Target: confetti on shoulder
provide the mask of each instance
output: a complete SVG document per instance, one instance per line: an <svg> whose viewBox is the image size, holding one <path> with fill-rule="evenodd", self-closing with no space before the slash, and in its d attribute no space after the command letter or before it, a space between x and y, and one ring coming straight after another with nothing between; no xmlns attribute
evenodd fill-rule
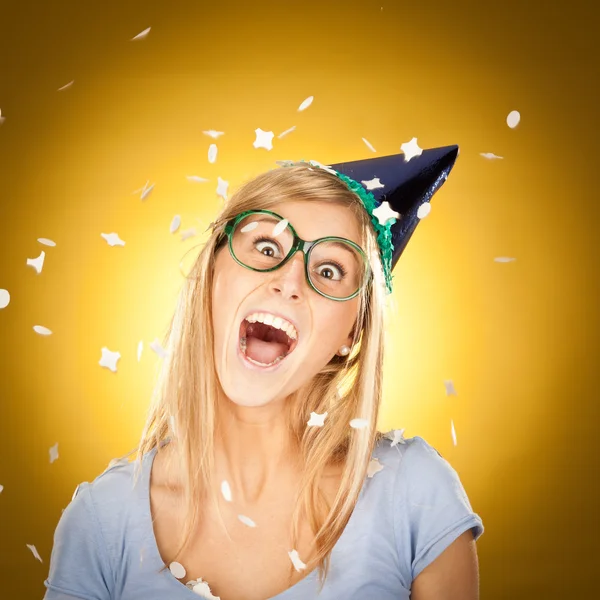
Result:
<svg viewBox="0 0 600 600"><path fill-rule="evenodd" d="M386 439L391 440L391 447L395 446L400 443L401 444L407 444L403 436L405 430L404 428L399 430L392 430L383 435Z"/></svg>
<svg viewBox="0 0 600 600"><path fill-rule="evenodd" d="M368 478L372 478L375 474L381 471L384 467L377 458L373 458L370 462L368 466L367 473Z"/></svg>
<svg viewBox="0 0 600 600"><path fill-rule="evenodd" d="M130 41L134 41L138 40L145 39L149 33L152 27L148 27L148 28L144 30L132 38L131 39Z"/></svg>

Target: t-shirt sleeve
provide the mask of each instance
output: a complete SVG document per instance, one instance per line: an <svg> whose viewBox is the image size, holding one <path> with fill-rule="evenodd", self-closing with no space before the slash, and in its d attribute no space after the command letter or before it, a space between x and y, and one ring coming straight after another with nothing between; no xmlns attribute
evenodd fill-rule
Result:
<svg viewBox="0 0 600 600"><path fill-rule="evenodd" d="M399 554L404 560L412 581L453 542L463 533L470 529L476 541L481 536L484 530L481 518L473 511L463 486L456 471L439 453L422 438L416 436L404 451L400 464L395 485L395 496L398 500L394 524Z"/></svg>
<svg viewBox="0 0 600 600"><path fill-rule="evenodd" d="M44 583L47 589L44 600L69 600L73 599L94 600L111 600L112 576L105 542L95 508L90 483L82 483L77 488L71 502L64 511L55 530L48 577Z"/></svg>

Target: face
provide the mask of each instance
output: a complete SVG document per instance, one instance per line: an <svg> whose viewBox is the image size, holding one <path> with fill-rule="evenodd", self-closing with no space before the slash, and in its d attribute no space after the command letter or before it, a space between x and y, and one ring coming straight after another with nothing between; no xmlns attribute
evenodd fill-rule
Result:
<svg viewBox="0 0 600 600"><path fill-rule="evenodd" d="M220 382L227 397L234 403L244 406L261 406L273 402L281 402L309 381L327 364L343 345L351 345L350 333L357 316L359 297L342 302L325 298L312 289L306 279L303 252L298 252L283 267L271 272L257 272L244 268L234 261L225 243L216 254L214 269L214 281L212 293L215 361ZM302 239L309 241L328 236L343 237L361 245L358 221L349 209L330 203L300 201L275 205L268 209L287 219ZM246 337L249 348L255 341L243 335L248 331L246 317L254 313L271 313L292 323L297 333L297 340L283 360L270 367L261 367L250 362L240 348L240 336Z"/></svg>

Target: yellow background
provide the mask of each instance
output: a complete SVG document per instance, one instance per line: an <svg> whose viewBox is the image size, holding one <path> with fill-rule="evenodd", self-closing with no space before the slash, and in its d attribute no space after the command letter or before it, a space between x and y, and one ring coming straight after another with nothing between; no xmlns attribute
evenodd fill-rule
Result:
<svg viewBox="0 0 600 600"><path fill-rule="evenodd" d="M390 322L382 428L405 428L405 436L422 435L456 468L486 531L479 543L482 599L591 598L597 588L598 544L598 345L597 278L598 209L597 98L597 33L589 2L310 2L14 2L0 11L0 181L0 287L11 291L11 304L0 312L0 485L0 597L38 600L44 592L54 529L78 482L94 479L113 457L130 450L138 441L158 359L148 345L165 330L181 281L177 265L185 252L202 241L202 235L181 242L180 232L194 226L201 235L219 206L217 175L230 181L230 190L282 159L314 159L329 163L395 153L414 136L422 148L458 144L461 150L454 171L432 202L432 213L420 224L395 272L397 314ZM116 375L98 365L103 345L122 354ZM275 132L273 151L252 148L257 127ZM40 275L25 263L45 250L47 259ZM126 247L109 247L101 233L118 232ZM134 192L149 180L156 187L144 202ZM512 109L521 112L521 123L513 130L505 122ZM219 146L218 162L209 165L206 152L213 141ZM173 215L183 217L179 234L168 233ZM58 441L60 458L50 465L49 448ZM201 133L209 128L226 132L216 141ZM453 380L458 396L445 396L446 379ZM41 337L32 326L46 325L54 335ZM314 104L299 114L298 105L312 94ZM35 544L44 562L37 562L25 544ZM189 183L187 174L210 178L209 183ZM55 240L55 249L38 244L39 236ZM147 27L153 28L144 40L129 41ZM139 340L146 342L141 362L135 357ZM482 152L494 152L504 160L486 161ZM516 257L510 264L494 263L496 256ZM280 140L276 135L293 126L297 129ZM365 137L377 149L374 155L360 138ZM457 446L451 439L451 420L456 428Z"/></svg>

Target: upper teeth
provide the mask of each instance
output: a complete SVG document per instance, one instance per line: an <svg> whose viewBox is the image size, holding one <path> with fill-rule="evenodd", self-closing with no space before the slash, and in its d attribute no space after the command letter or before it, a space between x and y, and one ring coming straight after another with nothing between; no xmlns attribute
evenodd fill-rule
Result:
<svg viewBox="0 0 600 600"><path fill-rule="evenodd" d="M256 322L260 322L282 330L293 340L297 340L297 332L294 326L288 321L280 317L277 317L269 313L253 313L245 318L250 323Z"/></svg>

